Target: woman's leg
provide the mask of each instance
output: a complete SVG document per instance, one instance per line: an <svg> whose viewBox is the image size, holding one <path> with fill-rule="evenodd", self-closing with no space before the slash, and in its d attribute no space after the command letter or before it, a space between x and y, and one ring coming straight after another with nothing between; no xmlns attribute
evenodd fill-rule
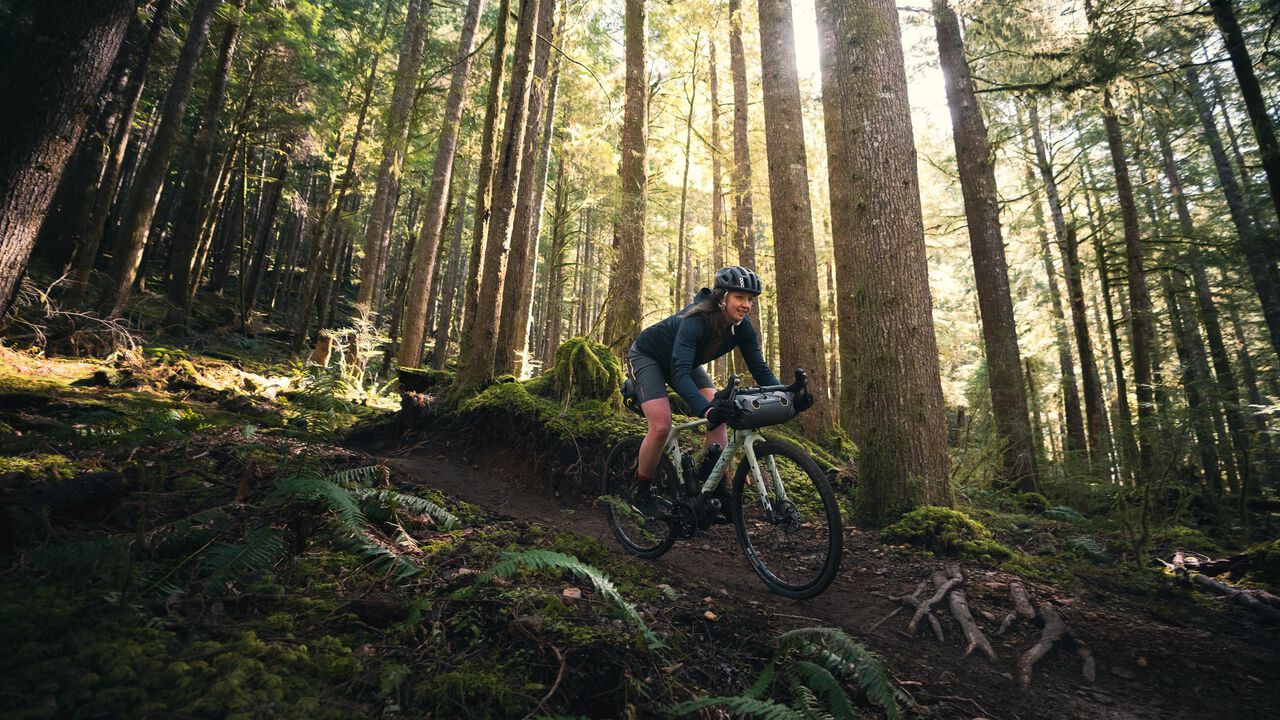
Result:
<svg viewBox="0 0 1280 720"><path fill-rule="evenodd" d="M719 443L722 449L727 446L727 426L722 423L719 427L706 433L704 446L708 447L713 443ZM714 388L700 388L700 392L704 398L709 401L713 401L716 391Z"/></svg>
<svg viewBox="0 0 1280 720"><path fill-rule="evenodd" d="M643 402L641 407L648 424L648 431L641 445L638 457L637 474L639 478L650 479L654 476L665 442L672 425L672 415L669 401L665 397Z"/></svg>

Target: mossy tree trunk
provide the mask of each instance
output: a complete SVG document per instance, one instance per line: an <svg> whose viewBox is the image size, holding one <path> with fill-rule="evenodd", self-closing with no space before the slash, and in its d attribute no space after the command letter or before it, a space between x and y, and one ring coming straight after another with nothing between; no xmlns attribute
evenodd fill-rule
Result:
<svg viewBox="0 0 1280 720"><path fill-rule="evenodd" d="M890 0L818 0L816 7L819 26L823 105L827 143L833 242L835 248L843 383L841 409L853 418L854 439L858 446L861 484L857 513L869 526L883 526L911 508L923 504L952 506L942 393L928 279L915 152L897 10Z"/></svg>

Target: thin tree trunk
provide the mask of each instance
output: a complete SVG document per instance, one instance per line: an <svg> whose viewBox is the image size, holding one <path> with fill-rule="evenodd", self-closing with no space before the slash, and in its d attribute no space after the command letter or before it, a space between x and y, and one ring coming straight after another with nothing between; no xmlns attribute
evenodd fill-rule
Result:
<svg viewBox="0 0 1280 720"><path fill-rule="evenodd" d="M640 332L645 269L647 185L647 140L648 132L646 51L647 43L647 11L644 0L625 0L625 101L621 143L620 181L621 185L620 205L614 235L614 248L604 331L605 343L619 356Z"/></svg>
<svg viewBox="0 0 1280 720"><path fill-rule="evenodd" d="M981 318L996 433L1003 448L1005 483L1023 492L1034 490L1037 486L1035 455L1017 334L1001 230L991 149L965 56L958 19L945 0L933 0L933 9L941 64L946 82L946 92L950 109L958 169L961 182Z"/></svg>
<svg viewBox="0 0 1280 720"><path fill-rule="evenodd" d="M460 264L462 240L466 214L466 189L470 184L472 179L469 167L456 194L454 215L453 238L449 253L448 267L443 280L440 294L442 311L437 323L431 360L433 369L442 369L445 364L456 306L455 297L460 299L462 294L459 290L466 278L460 276Z"/></svg>
<svg viewBox="0 0 1280 720"><path fill-rule="evenodd" d="M841 321L842 410L857 417L850 423L859 449L860 490L857 497L859 516L871 526L881 526L920 504L952 505L954 500L949 486L945 420L927 269L915 152L897 10L891 0L817 0L817 8L832 220Z"/></svg>
<svg viewBox="0 0 1280 720"><path fill-rule="evenodd" d="M742 42L742 23L740 0L729 0L730 22L730 58L733 81L734 110L733 121L734 155L735 162L732 177L734 200L735 233L734 238L739 264L754 269L756 265L755 246L753 231L754 219L751 186L751 164L748 134L749 101L746 74L745 53Z"/></svg>
<svg viewBox="0 0 1280 720"><path fill-rule="evenodd" d="M695 38L689 79L686 85L685 98L687 102L683 168L677 236L677 262L672 284L674 307L681 307L681 300L692 296L692 272L689 260L690 253L686 241L687 207L692 144L692 132L697 89L697 71L701 37L700 32Z"/></svg>
<svg viewBox="0 0 1280 720"><path fill-rule="evenodd" d="M712 223L713 265L716 269L725 266L725 247L724 196L721 159L723 154L721 136L718 71L715 36L709 38L709 87L712 116L710 153L712 161ZM714 377L721 379L726 377L727 358L720 358L714 362Z"/></svg>
<svg viewBox="0 0 1280 720"><path fill-rule="evenodd" d="M1194 319L1190 312L1182 313L1171 277L1166 271L1162 278L1162 285L1172 324L1175 347L1182 369L1181 380L1188 406L1192 416L1192 424L1198 448L1202 470L1208 483L1220 494L1222 487L1222 478L1213 431L1210 421L1211 410L1205 406L1206 402L1202 392L1207 386L1207 378L1201 375L1202 369L1207 372L1207 365L1204 361L1202 346L1197 342Z"/></svg>
<svg viewBox="0 0 1280 720"><path fill-rule="evenodd" d="M0 105L0 175L0 315L6 314L13 303L41 224L56 191L67 162L88 119L85 109L101 88L119 51L134 8L133 0L70 0L41 7L26 45L9 56L9 65L0 93L4 100Z"/></svg>
<svg viewBox="0 0 1280 720"><path fill-rule="evenodd" d="M428 0L409 0L391 101L385 123L381 162L377 178L373 202L365 231L364 256L356 302L361 311L371 314L376 312L375 302L379 295L380 271L384 264L396 203L401 168L406 150L410 128L410 116L426 41L431 4Z"/></svg>
<svg viewBox="0 0 1280 720"><path fill-rule="evenodd" d="M549 149L549 133L554 121L554 100L549 79L553 23L557 0L541 0L535 32L534 59L521 149L520 172L510 236L510 247L504 279L500 289L501 304L495 350L495 375L521 374L527 334L527 325L531 308L530 291L537 252L542 198L546 183L545 150Z"/></svg>
<svg viewBox="0 0 1280 720"><path fill-rule="evenodd" d="M469 341L464 340L458 371L451 393L456 399L487 385L494 377L497 331L502 299L501 292L505 277L517 191L521 172L523 139L526 122L533 55L533 44L541 0L519 0L520 5L518 30L513 47L514 56L511 73L502 144L494 172L492 215L487 232L479 296L486 301L477 303Z"/></svg>
<svg viewBox="0 0 1280 720"><path fill-rule="evenodd" d="M552 218L552 238L547 260L548 275L547 288L547 309L545 315L545 350L540 356L544 367L550 367L561 341L561 318L566 276L564 258L568 237L568 223L570 219L568 210L568 184L566 180L565 158L562 153L558 157Z"/></svg>
<svg viewBox="0 0 1280 720"><path fill-rule="evenodd" d="M808 178L807 161L790 0L759 0L758 4L770 198L775 256L787 261L775 263L778 322L788 330L777 339L782 375L798 367L809 371L814 401L812 409L799 417L805 436L816 440L835 425L827 392L826 359Z"/></svg>
<svg viewBox="0 0 1280 720"><path fill-rule="evenodd" d="M196 258L200 230L207 207L205 203L210 183L209 174L220 115L241 25L246 0L234 0L219 48L219 54L202 115L202 123L191 149L190 163L178 208L173 233L173 242L169 253L167 273L169 277L168 297L172 305L170 312L171 321L183 321L189 313L189 299L194 296L189 287L196 281L191 277Z"/></svg>
<svg viewBox="0 0 1280 720"><path fill-rule="evenodd" d="M400 366L417 367L421 364L424 337L426 333L428 303L434 292L431 282L435 270L456 153L461 119L467 92L467 82L473 55L474 37L483 8L483 0L469 0L464 18L454 65L454 71L445 105L430 186L426 196L422 229L417 242L416 257L407 295L403 336L398 359ZM504 1L499 11L499 23L501 27L507 5Z"/></svg>
<svg viewBox="0 0 1280 720"><path fill-rule="evenodd" d="M166 92L160 121L146 158L130 190L124 211L123 222L114 244L110 278L98 306L102 315L112 317L119 315L128 299L135 281L156 210L160 192L179 138L197 67L204 50L213 12L219 0L200 0L195 7L181 53L169 87Z"/></svg>
<svg viewBox="0 0 1280 720"><path fill-rule="evenodd" d="M278 156L269 183L271 187L263 189L263 205L257 221L257 228L251 251L251 262L246 265L242 262L242 273L240 277L240 319L243 327L247 327L251 320L266 269L266 263L277 234L273 233L275 217L289 167L289 140L285 139L277 150Z"/></svg>

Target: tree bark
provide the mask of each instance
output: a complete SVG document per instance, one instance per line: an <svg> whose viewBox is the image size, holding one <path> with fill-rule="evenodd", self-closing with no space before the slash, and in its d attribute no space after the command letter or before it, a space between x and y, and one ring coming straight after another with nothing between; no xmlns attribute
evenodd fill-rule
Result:
<svg viewBox="0 0 1280 720"><path fill-rule="evenodd" d="M459 358L469 354L477 308L480 298L480 287L493 183L494 146L500 108L502 81L506 59L506 43L510 11L510 0L501 0L497 16L499 20L494 33L494 50L491 60L489 85L479 153L478 183L473 214L472 242L468 261L466 286L463 301L463 313L460 319Z"/></svg>
<svg viewBox="0 0 1280 720"><path fill-rule="evenodd" d="M467 82L473 55L474 36L483 7L483 0L469 0L455 56L454 71L445 105L429 189L425 200L422 229L416 244L416 259L408 290L403 336L398 359L400 366L417 367L421 364L429 300L433 291L430 285L435 268L458 142L460 125L467 89Z"/></svg>
<svg viewBox="0 0 1280 720"><path fill-rule="evenodd" d="M751 185L751 162L748 137L749 100L746 73L745 53L742 42L742 23L740 0L729 0L730 22L730 61L733 80L734 111L733 118L734 158L735 162L732 176L735 226L734 239L739 264L754 269L756 265L755 244L753 232L754 218Z"/></svg>
<svg viewBox="0 0 1280 720"><path fill-rule="evenodd" d="M210 179L209 173L223 100L236 47L246 0L233 0L232 9L219 46L219 56L205 104L200 130L192 146L190 162L174 226L172 244L168 260L169 285L167 294L175 312L171 311L171 318L176 321L185 319L190 310L192 276L200 230L207 207L205 203Z"/></svg>
<svg viewBox="0 0 1280 720"><path fill-rule="evenodd" d="M501 290L502 298L495 352L495 374L522 374L531 304L530 292L536 264L543 194L546 184L547 156L554 119L554 94L556 78L550 77L552 36L557 0L541 0L535 35L534 59L523 138L521 170L512 225L508 266Z"/></svg>
<svg viewBox="0 0 1280 720"><path fill-rule="evenodd" d="M778 322L787 332L778 334L779 368L783 376L797 367L809 371L815 405L799 417L806 437L816 440L835 424L827 394L826 358L808 178L807 161L790 0L759 0L758 4L770 198L775 256L787 261L775 263Z"/></svg>
<svg viewBox="0 0 1280 720"><path fill-rule="evenodd" d="M555 196L552 215L552 234L551 245L547 260L548 273L547 292L547 309L545 315L545 350L541 357L544 367L549 367L561 342L561 318L566 277L564 271L565 264L563 260L567 244L569 213L568 185L566 178L565 158L562 153L558 159L555 186Z"/></svg>
<svg viewBox="0 0 1280 720"><path fill-rule="evenodd" d="M431 360L432 368L442 369L445 364L457 302L454 298L461 299L462 294L459 287L467 279L461 276L460 264L463 230L466 214L466 190L471 181L469 168L456 194L454 215L453 238L450 248L448 266L442 284L440 295L441 310L436 329Z"/></svg>
<svg viewBox="0 0 1280 720"><path fill-rule="evenodd" d="M1238 22L1232 0L1209 0L1215 22L1221 33L1240 87L1241 92L1254 132L1271 196L1278 217L1280 217L1280 147L1270 113L1271 103L1264 96ZM1274 263L1280 256L1280 251L1272 244L1268 249L1269 260Z"/></svg>
<svg viewBox="0 0 1280 720"><path fill-rule="evenodd" d="M257 226L248 265L242 259L242 273L240 277L240 318L242 327L247 327L250 323L265 272L267 259L275 239L273 231L275 217L289 168L290 141L282 140L277 152L277 158L271 176L266 182L271 186L263 188L263 204L257 220Z"/></svg>
<svg viewBox="0 0 1280 720"><path fill-rule="evenodd" d="M454 398L459 398L489 384L495 372L496 336L502 299L501 292L505 277L517 191L521 172L523 139L527 115L535 30L541 0L519 0L519 24L513 50L514 56L511 73L502 144L494 172L492 214L487 232L479 297L484 299L476 305L470 342L464 342L459 368L451 393Z"/></svg>
<svg viewBox="0 0 1280 720"><path fill-rule="evenodd" d="M123 224L116 238L108 284L99 303L99 311L103 316L112 317L119 315L131 293L157 208L160 192L179 138L197 67L205 46L213 12L219 0L199 0L194 10L170 87L166 92L160 121L146 158L129 192L123 215Z"/></svg>
<svg viewBox="0 0 1280 720"><path fill-rule="evenodd" d="M1220 495L1222 486L1221 470L1219 465L1216 444L1203 391L1207 388L1207 378L1200 374L1208 368L1204 361L1202 346L1198 342L1194 317L1190 312L1183 313L1172 279L1166 271L1162 278L1162 285L1172 325L1175 348L1182 370L1181 379L1187 403L1192 415L1192 424L1198 448L1201 465L1206 480ZM1195 357L1195 353L1200 353L1200 357Z"/></svg>
<svg viewBox="0 0 1280 720"><path fill-rule="evenodd" d="M7 313L14 300L39 229L69 158L88 119L86 111L92 97L99 91L119 51L134 8L133 0L69 0L44 5L37 14L28 42L11 56L6 79L0 89L0 134L5 140L0 146L0 314Z"/></svg>
<svg viewBox="0 0 1280 720"><path fill-rule="evenodd" d="M1035 454L1025 389L1022 379L1022 366L999 218L999 211L991 149L965 56L958 18L945 0L932 0L941 66L944 74L953 132L980 309L996 433L1003 447L1004 483L1023 492L1034 490L1037 484Z"/></svg>
<svg viewBox="0 0 1280 720"><path fill-rule="evenodd" d="M842 410L856 417L851 425L859 450L860 488L857 513L871 526L882 526L918 504L953 505L949 483L945 420L927 270L915 153L897 11L890 0L817 0L832 221L841 320Z"/></svg>
<svg viewBox="0 0 1280 720"><path fill-rule="evenodd" d="M374 313L384 256L388 245L397 196L401 168L406 150L410 127L409 122L426 40L431 3L423 0L409 0L391 101L385 123L381 162L377 178L374 197L365 231L364 254L356 303L363 312Z"/></svg>
<svg viewBox="0 0 1280 720"><path fill-rule="evenodd" d="M626 0L625 41L625 101L621 143L620 181L621 189L619 213L615 231L614 249L603 341L620 357L640 331L645 270L647 185L647 109L648 91L646 62L647 30L647 11L644 0Z"/></svg>

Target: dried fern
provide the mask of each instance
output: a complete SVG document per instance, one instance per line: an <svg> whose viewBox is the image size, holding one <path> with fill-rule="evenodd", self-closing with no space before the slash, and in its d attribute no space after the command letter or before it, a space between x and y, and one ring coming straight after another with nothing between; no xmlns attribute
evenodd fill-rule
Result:
<svg viewBox="0 0 1280 720"><path fill-rule="evenodd" d="M613 602L631 620L636 624L651 649L663 648L664 644L642 619L636 609L622 597L609 577L598 569L583 562L577 558L563 553L539 549L534 549L517 553L504 553L500 562L480 577L480 581L487 582L493 577L509 578L522 567L535 570L546 569L566 570L581 578L590 580L598 593Z"/></svg>

